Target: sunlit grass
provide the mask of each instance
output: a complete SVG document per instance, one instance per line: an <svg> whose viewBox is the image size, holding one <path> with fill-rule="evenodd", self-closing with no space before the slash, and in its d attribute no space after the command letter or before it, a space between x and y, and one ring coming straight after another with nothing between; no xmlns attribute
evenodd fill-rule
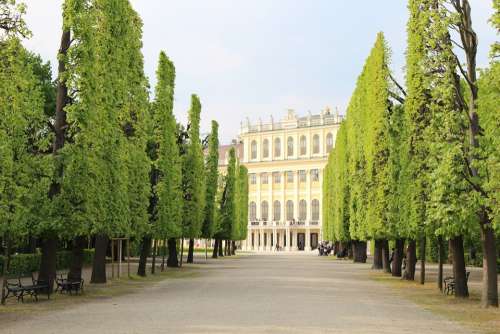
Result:
<svg viewBox="0 0 500 334"><path fill-rule="evenodd" d="M500 310L492 308L482 308L480 304L480 296L478 291L471 291L471 296L467 299L459 299L452 296L445 296L437 289L437 284L428 283L422 285L414 281L407 281L378 272L369 273L373 279L382 283L390 286L395 293L417 304L425 309L451 320L458 322L482 333L493 334L500 333Z"/></svg>
<svg viewBox="0 0 500 334"><path fill-rule="evenodd" d="M156 273L152 276L149 272L145 278L134 274L129 277L123 272L121 278L109 279L106 284L85 284L84 291L81 295L73 295L53 293L48 301L45 295L39 296L39 302L35 302L29 297L25 297L25 303L17 303L16 298L8 299L6 306L0 306L0 321L3 316L7 317L11 316L17 318L23 315L37 314L47 311L61 310L74 305L95 300L102 299L111 298L138 292L145 288L167 279L179 279L198 276L202 273L195 267L185 267L181 268L169 268L162 272L158 269Z"/></svg>

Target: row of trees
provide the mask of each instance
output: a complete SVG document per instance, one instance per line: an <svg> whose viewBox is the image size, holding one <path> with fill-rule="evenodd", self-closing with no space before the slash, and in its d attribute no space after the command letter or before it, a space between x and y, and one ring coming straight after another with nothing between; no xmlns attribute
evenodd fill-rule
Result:
<svg viewBox="0 0 500 334"><path fill-rule="evenodd" d="M497 281L497 253L495 235L500 229L499 207L500 153L499 136L500 122L498 104L500 98L498 44L493 47L490 66L477 77L476 60L478 38L472 27L470 3L466 0L409 0L408 42L406 54L406 88L395 81L389 68L390 54L382 33L380 33L359 77L347 111L346 120L340 125L335 148L330 155L324 178L323 232L329 239L352 245L354 261L366 261L366 239L375 241L374 268L382 269L410 280L414 280L418 243L421 262L421 284L425 282L425 259L426 241L431 239L439 245L440 268L438 281L441 288L444 240L448 240L451 252L457 297L468 297L464 252L464 235L481 234L483 262L483 284L482 303L486 306L498 306ZM495 15L491 21L500 30L500 2L494 1ZM394 241L394 256L392 270L389 265L389 239ZM405 241L407 265L404 274L401 269Z"/></svg>
<svg viewBox="0 0 500 334"><path fill-rule="evenodd" d="M247 180L245 168L236 164L235 153L226 176L220 178L218 170L218 123L213 121L211 134L202 140L200 136L201 103L197 95L192 95L187 127L178 124L173 113L175 81L175 66L162 51L159 57L154 100L150 102L148 81L145 75L142 49L142 21L127 0L66 0L63 5L63 23L58 60L58 78L52 82L50 66L21 46L21 39L31 35L22 18L26 7L13 0L0 0L0 232L5 245L7 268L11 250L28 238L36 238L41 246L40 279L52 280L55 276L58 242L69 241L74 255L69 278L79 279L82 273L83 251L91 238L95 246L92 275L92 283L106 282L106 256L110 237L126 237L141 241L139 275L145 275L147 259L162 240L168 242L168 266L179 266L177 247L179 239L190 238L188 262L193 262L194 239L199 237L238 240L245 239L247 206L242 204Z"/></svg>
<svg viewBox="0 0 500 334"><path fill-rule="evenodd" d="M236 155L235 147L231 147L229 151L229 157L227 169L224 177L219 185L219 196L220 210L216 212L216 220L218 223L214 231L215 243L212 257L216 258L225 254L230 255L235 254L235 240L243 240L247 238L248 206L248 171L246 167L239 164ZM225 247L222 246L225 239Z"/></svg>

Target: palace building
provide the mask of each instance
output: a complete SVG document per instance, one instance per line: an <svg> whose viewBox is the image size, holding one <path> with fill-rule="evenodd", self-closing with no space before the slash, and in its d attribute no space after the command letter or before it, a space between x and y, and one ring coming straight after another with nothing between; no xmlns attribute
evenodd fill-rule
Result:
<svg viewBox="0 0 500 334"><path fill-rule="evenodd" d="M248 238L241 243L242 250L268 251L285 250L309 250L317 248L318 244L322 239L321 230L322 181L323 171L328 159L328 154L334 146L336 135L342 119L338 112L332 113L328 108L316 115L309 114L303 117L298 117L293 110L289 110L286 116L281 120L276 122L272 119L266 123L261 121L253 125L248 120L242 125L237 145L237 150L240 162L248 168L249 176L249 209ZM220 158L222 167L227 163L227 153L229 145L221 147Z"/></svg>

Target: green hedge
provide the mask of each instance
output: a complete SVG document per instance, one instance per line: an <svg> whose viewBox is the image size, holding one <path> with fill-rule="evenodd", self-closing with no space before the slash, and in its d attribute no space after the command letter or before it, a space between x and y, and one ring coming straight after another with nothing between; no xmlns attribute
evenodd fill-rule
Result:
<svg viewBox="0 0 500 334"><path fill-rule="evenodd" d="M9 273L15 275L22 274L26 274L38 271L40 264L41 258L41 254L16 254L11 257ZM71 262L71 251L61 251L57 253L56 266L57 270L62 270L69 269ZM91 265L94 254L94 249L84 249L84 265ZM4 256L0 256L0 273L3 272L3 267L5 260Z"/></svg>

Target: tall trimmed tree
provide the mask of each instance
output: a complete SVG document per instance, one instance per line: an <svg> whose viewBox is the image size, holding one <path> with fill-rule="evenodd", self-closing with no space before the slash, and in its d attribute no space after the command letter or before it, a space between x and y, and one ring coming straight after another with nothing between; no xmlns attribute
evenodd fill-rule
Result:
<svg viewBox="0 0 500 334"><path fill-rule="evenodd" d="M216 227L215 226L216 192L217 194L219 171L218 173L219 153L218 124L215 120L213 120L208 146L208 155L206 159L205 166L206 195L205 196L206 203L205 207L204 218L202 229L202 237L206 239L212 238Z"/></svg>
<svg viewBox="0 0 500 334"><path fill-rule="evenodd" d="M181 168L176 130L176 121L173 112L173 107L175 80L175 67L162 50L159 56L157 72L157 84L155 90L155 98L150 110L151 126L147 152L151 163L151 167L149 175L150 186L149 209L149 230L143 236L141 248L141 255L138 274L142 276L146 275L146 263L151 251L152 238L161 239L173 238L174 240L180 236L181 228L181 191L180 187L181 177ZM172 266L176 266L176 261L169 260ZM177 257L175 252L171 255Z"/></svg>
<svg viewBox="0 0 500 334"><path fill-rule="evenodd" d="M3 266L4 270L8 269L11 246L22 237L27 235L31 224L39 224L45 220L47 196L46 190L50 181L46 175L50 175L51 171L50 161L45 154L50 146L47 127L48 119L44 112L44 97L40 87L40 82L34 72L30 59L31 55L25 50L17 36L13 33L5 37L0 35L0 233L6 242L6 257L7 263Z"/></svg>
<svg viewBox="0 0 500 334"><path fill-rule="evenodd" d="M236 185L236 159L235 148L231 147L229 151L229 157L228 166L223 181L223 186L220 201L220 211L218 215L219 223L219 230L216 234L219 250L219 255L221 255L222 245L223 240L228 241L231 237L236 215L235 199Z"/></svg>
<svg viewBox="0 0 500 334"><path fill-rule="evenodd" d="M234 222L232 227L231 240L231 255L235 255L236 241L246 240L247 236L248 212L248 169L244 166L238 163L237 166L235 193L234 202L235 200L235 215Z"/></svg>
<svg viewBox="0 0 500 334"><path fill-rule="evenodd" d="M187 262L192 264L194 257L194 239L200 236L204 218L205 200L205 182L204 161L200 136L200 122L201 104L199 98L193 94L191 98L191 107L189 113L188 140L186 146L185 153L182 158L182 180L183 200L183 237L189 237L189 246Z"/></svg>

